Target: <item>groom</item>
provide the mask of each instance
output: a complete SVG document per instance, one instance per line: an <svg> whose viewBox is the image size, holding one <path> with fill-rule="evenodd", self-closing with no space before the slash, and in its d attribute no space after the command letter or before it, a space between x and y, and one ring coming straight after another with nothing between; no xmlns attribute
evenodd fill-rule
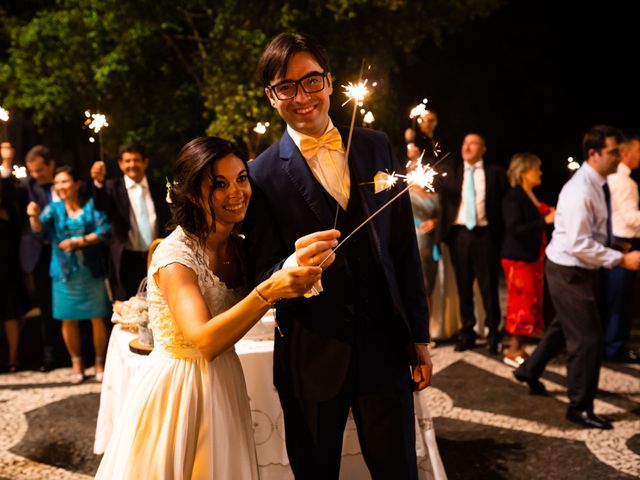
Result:
<svg viewBox="0 0 640 480"><path fill-rule="evenodd" d="M249 264L255 283L267 277L275 270L290 264L317 265L327 258L322 281L311 288L307 298L277 303L276 317L281 333L275 336L274 379L284 413L287 451L296 479L338 479L343 433L350 408L358 431L362 453L373 478L417 479L412 388L423 389L431 383L431 368L427 309L409 197L405 194L332 254L333 247L394 195L398 189L375 194L371 183L377 171L401 172L386 134L359 128L354 131L348 163L344 153L348 130L335 128L328 114L333 84L328 60L324 49L309 36L297 34L280 34L272 40L261 57L259 69L267 98L288 125L283 137L249 165L254 189L245 224ZM337 211L337 231L331 229Z"/></svg>

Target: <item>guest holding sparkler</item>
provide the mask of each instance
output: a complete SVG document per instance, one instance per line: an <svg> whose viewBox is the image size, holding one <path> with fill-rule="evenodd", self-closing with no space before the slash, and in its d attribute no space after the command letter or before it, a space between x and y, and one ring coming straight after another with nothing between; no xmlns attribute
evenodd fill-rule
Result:
<svg viewBox="0 0 640 480"><path fill-rule="evenodd" d="M18 368L18 347L20 332L20 326L19 319L28 309L29 304L27 292L24 284L19 262L19 247L21 230L25 220L22 193L18 186L18 181L12 174L12 162L14 151L9 142L3 142L0 146L0 153L2 160L0 183L0 266L0 320L3 324L8 346L8 372L15 372Z"/></svg>
<svg viewBox="0 0 640 480"><path fill-rule="evenodd" d="M147 274L147 259L149 247L155 238L161 237L170 218L169 207L165 200L165 191L163 185L154 182L147 177L146 172L150 160L141 145L127 144L120 147L118 165L123 175L106 181L106 167L104 162L100 161L94 163L91 169L91 177L93 181L93 197L97 208L106 212L113 226L113 230L109 244L110 252L110 282L114 298L118 300L127 300L137 292L140 282Z"/></svg>
<svg viewBox="0 0 640 480"><path fill-rule="evenodd" d="M80 182L74 171L68 166L57 168L54 179L54 186L60 201L50 202L43 211L36 202L30 202L27 207L30 225L34 233L43 235L52 245L50 272L52 283L53 317L62 321L62 334L72 361L71 383L77 384L84 381L78 320L91 319L95 357L96 380L102 380L107 342L105 318L111 315L111 307L104 284L106 257L105 239L111 228L105 213L95 209L93 199L85 200L80 193Z"/></svg>
<svg viewBox="0 0 640 480"><path fill-rule="evenodd" d="M518 153L512 157L508 171L509 181L512 187L503 200L503 212L505 224L505 236L501 252L502 261L508 292L508 300L505 327L511 338L510 345L504 356L504 363L515 368L522 364L527 357L522 340L522 336L540 336L544 328L543 312L544 250L546 246L546 225L553 224L555 216L555 210L537 199L533 189L541 184L541 159L532 153Z"/></svg>
<svg viewBox="0 0 640 480"><path fill-rule="evenodd" d="M431 383L427 306L409 198L405 194L344 243L344 247L332 253L340 235L346 236L394 195L395 190L375 194L371 183L377 171L402 172L386 135L367 128L336 129L328 115L333 80L326 52L314 39L302 34L280 34L272 40L260 59L259 70L267 98L287 124L285 135L251 163L250 174L254 183L253 196L245 227L250 267L256 283L286 265L321 265L325 270L321 284L317 283L304 299L276 303L276 315L282 334L276 336L274 358L274 381L283 407L288 457L296 479L338 479L343 431L351 408L358 431L363 455L373 478L417 479L412 388L423 389ZM413 368L413 386L409 367Z"/></svg>
<svg viewBox="0 0 640 480"><path fill-rule="evenodd" d="M474 330L476 319L474 314L473 283L477 277L489 328L489 352L496 355L501 349L501 333L499 329L501 317L498 293L498 276L500 268L500 248L503 237L502 199L509 188L504 168L484 162L484 155L487 151L485 139L475 132L465 135L461 150L462 161L455 162L450 168L440 187L441 211L436 232L436 242L445 241L450 249L459 293L462 324L455 350L464 351L475 347L476 334Z"/></svg>
<svg viewBox="0 0 640 480"><path fill-rule="evenodd" d="M612 268L618 266L630 270L640 270L640 251L622 253L612 248L613 237L611 225L611 198L607 176L616 172L620 159L619 144L623 137L618 128L599 124L586 132L583 138L583 151L586 161L564 186L560 194L552 239L546 250L547 259L545 273L556 314L531 357L513 372L516 379L527 383L532 393L545 394L545 386L539 380L548 362L566 347L567 353L567 376L569 404L566 415L567 420L589 428L612 429L611 420L594 413L594 402L598 388L598 381L603 352L603 330L598 306L600 301L598 287L601 268Z"/></svg>
<svg viewBox="0 0 640 480"><path fill-rule="evenodd" d="M415 160L419 157L412 158L412 153L417 152L418 156L423 155L423 162L433 162L437 156L438 143L434 136L436 127L438 126L438 117L436 112L432 110L425 110L417 119L418 129L408 128L405 132L405 142L407 146L410 159ZM415 149L410 147L415 146Z"/></svg>
<svg viewBox="0 0 640 480"><path fill-rule="evenodd" d="M65 350L59 323L54 320L52 314L52 301L51 297L52 287L49 271L52 252L51 246L47 239L33 233L25 214L20 241L19 256L20 266L24 274L31 300L40 310L40 328L42 344L42 360L39 371L46 372L66 364L65 358ZM56 168L56 162L47 147L42 145L36 145L28 151L25 158L26 168L29 175L20 182L19 187L22 192L22 209L24 213L29 202L34 202L42 209L53 200L59 200L53 185L54 172Z"/></svg>

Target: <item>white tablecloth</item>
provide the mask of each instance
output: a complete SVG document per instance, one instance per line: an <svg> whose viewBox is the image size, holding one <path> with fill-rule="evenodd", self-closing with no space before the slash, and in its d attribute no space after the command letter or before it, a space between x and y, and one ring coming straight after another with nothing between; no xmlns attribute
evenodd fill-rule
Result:
<svg viewBox="0 0 640 480"><path fill-rule="evenodd" d="M244 372L251 405L258 461L262 480L293 480L285 447L283 419L278 397L272 382L272 367L273 341L243 340L239 341L236 347ZM129 343L135 335L116 326L112 331L107 354L97 422L94 449L95 454L104 453L115 422L125 403L126 394L135 372L149 358L130 352ZM433 426L426 401L427 390L414 395L416 418L416 441L420 479L447 479L438 451ZM341 472L340 477L351 480L370 478L361 453L354 422L350 417L344 435Z"/></svg>

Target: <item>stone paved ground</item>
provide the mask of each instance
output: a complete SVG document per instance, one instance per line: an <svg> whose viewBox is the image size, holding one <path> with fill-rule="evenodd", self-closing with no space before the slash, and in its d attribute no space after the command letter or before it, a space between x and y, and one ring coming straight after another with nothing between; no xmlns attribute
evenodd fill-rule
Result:
<svg viewBox="0 0 640 480"><path fill-rule="evenodd" d="M528 395L525 387L512 379L510 368L486 354L483 347L471 352L455 353L451 345L440 345L434 352L435 376L429 399L442 458L450 479L630 479L640 477L640 366L603 365L596 410L615 419L615 430L607 432L583 429L565 421L564 416L567 401L565 369L561 359L550 366L542 379L552 395L542 398ZM100 385L91 380L77 386L67 383L69 368L46 373L28 371L0 375L0 479L84 479L93 476L100 459L91 453L98 406Z"/></svg>

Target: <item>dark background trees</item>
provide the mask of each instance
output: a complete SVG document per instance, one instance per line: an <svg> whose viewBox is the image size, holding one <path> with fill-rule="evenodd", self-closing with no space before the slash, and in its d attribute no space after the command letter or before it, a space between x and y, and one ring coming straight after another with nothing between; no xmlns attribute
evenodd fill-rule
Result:
<svg viewBox="0 0 640 480"><path fill-rule="evenodd" d="M105 158L113 162L118 144L130 139L145 143L151 151L158 176L164 172L182 144L202 132L236 139L253 155L281 134L281 123L266 101L254 72L257 59L268 39L282 31L306 31L318 37L329 50L335 82L332 116L337 123L349 123L351 108L342 108L340 85L357 79L363 58L372 67L366 76L379 83L365 106L375 114L374 127L388 132L402 153L402 131L409 125L408 110L425 96L440 116L439 132L444 149L457 153L462 136L472 129L487 135L490 159L506 165L515 151L532 150L544 159L546 194L553 197L567 176L566 157L581 157L579 145L582 132L594 123L613 123L631 131L637 130L638 96L634 94L634 79L624 67L633 64L634 18L621 0L593 7L574 2L482 0L432 0L414 3L407 0L217 1L193 0L12 0L0 6L0 104L13 112L8 131L18 150L18 159L35 142L49 143L59 159L86 171L99 154L96 145L88 142L89 132L81 130L85 109L106 113L111 124L104 134ZM262 137L252 131L257 122L270 122L271 126Z"/></svg>

